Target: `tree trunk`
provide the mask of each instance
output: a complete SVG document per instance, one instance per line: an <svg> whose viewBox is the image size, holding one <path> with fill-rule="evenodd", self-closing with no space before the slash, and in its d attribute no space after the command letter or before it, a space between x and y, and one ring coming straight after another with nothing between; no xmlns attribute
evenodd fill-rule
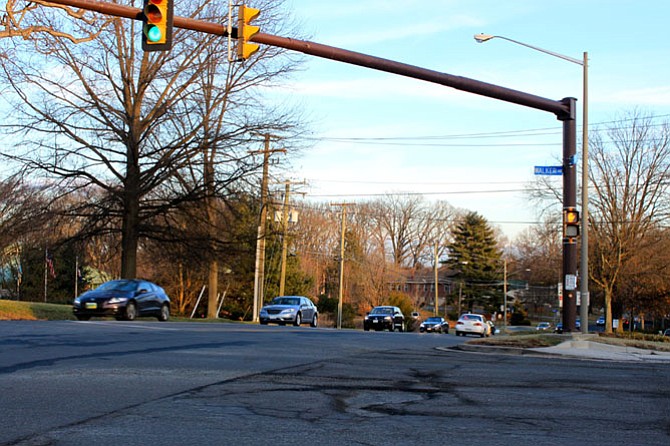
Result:
<svg viewBox="0 0 670 446"><path fill-rule="evenodd" d="M216 259L211 261L209 265L208 278L208 303L207 318L217 318L218 316L217 312L218 304L217 300L218 292L218 263Z"/></svg>
<svg viewBox="0 0 670 446"><path fill-rule="evenodd" d="M606 287L605 292L605 308L606 320L605 333L612 334L613 330L612 315L612 293L610 289Z"/></svg>
<svg viewBox="0 0 670 446"><path fill-rule="evenodd" d="M122 224L122 242L121 277L127 279L135 278L137 274L137 254L139 233L138 229L139 219L139 198L137 194L129 192L126 195L124 206Z"/></svg>

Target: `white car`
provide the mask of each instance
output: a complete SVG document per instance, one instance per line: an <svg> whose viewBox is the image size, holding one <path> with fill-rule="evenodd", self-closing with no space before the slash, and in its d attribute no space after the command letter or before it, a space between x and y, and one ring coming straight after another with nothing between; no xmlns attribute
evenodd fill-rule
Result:
<svg viewBox="0 0 670 446"><path fill-rule="evenodd" d="M458 320L455 327L455 332L457 336L464 336L468 334L476 334L482 337L490 336L490 327L486 322L484 316L476 314L462 314Z"/></svg>

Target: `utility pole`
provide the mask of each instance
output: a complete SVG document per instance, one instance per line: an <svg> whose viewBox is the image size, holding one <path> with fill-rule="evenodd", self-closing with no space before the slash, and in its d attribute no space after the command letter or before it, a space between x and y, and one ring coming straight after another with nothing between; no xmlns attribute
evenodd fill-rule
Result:
<svg viewBox="0 0 670 446"><path fill-rule="evenodd" d="M438 287L438 260L439 262L438 253L438 244L439 243L435 242L434 247L434 283L435 291L434 289L435 307L434 312L435 316L439 316L438 305L438 294L439 296ZM445 311L446 309L446 300L445 302Z"/></svg>
<svg viewBox="0 0 670 446"><path fill-rule="evenodd" d="M208 227L208 235L209 253L210 257L208 267L208 281L207 318L218 319L217 305L219 265L216 244L214 241L216 236L215 220L215 197L216 193L215 178L215 148L205 147L203 151L204 164L203 169L204 186L206 195L204 201L205 211Z"/></svg>
<svg viewBox="0 0 670 446"><path fill-rule="evenodd" d="M504 308L503 333L506 333L507 323L507 313L508 309L507 300L507 290L508 286L507 273L507 259L503 259L503 269L504 267L503 274L504 276L503 280Z"/></svg>
<svg viewBox="0 0 670 446"><path fill-rule="evenodd" d="M265 134L264 139L265 143L263 152L263 168L261 181L260 210L259 222L257 232L257 241L255 267L254 294L253 311L252 320L258 323L260 310L263 304L264 298L264 287L265 239L267 212L268 176L270 155L275 152L281 152L285 153L285 149L280 149L270 150L270 144L271 134ZM259 152L250 152L254 154Z"/></svg>
<svg viewBox="0 0 670 446"><path fill-rule="evenodd" d="M286 272L287 250L288 217L289 212L290 192L290 182L285 182L285 190L282 217L282 243L281 266L279 290L279 295L284 296L285 286Z"/></svg>
<svg viewBox="0 0 670 446"><path fill-rule="evenodd" d="M279 295L283 296L285 291L286 269L287 258L288 236L289 210L291 189L290 188L291 184L295 184L290 181L285 181L285 190L282 217L282 246L281 265L280 276ZM305 182L295 183L296 184L305 184Z"/></svg>
<svg viewBox="0 0 670 446"><path fill-rule="evenodd" d="M331 206L340 206L342 210L341 219L340 255L339 256L339 279L338 302L338 307L337 330L342 328L343 297L343 288L344 266L345 240L346 224L346 207L352 203L342 202L344 203L331 203Z"/></svg>

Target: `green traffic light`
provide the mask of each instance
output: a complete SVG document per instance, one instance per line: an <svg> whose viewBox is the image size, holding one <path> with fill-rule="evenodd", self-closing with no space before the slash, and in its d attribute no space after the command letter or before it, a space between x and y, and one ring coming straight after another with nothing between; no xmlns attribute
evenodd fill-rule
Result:
<svg viewBox="0 0 670 446"><path fill-rule="evenodd" d="M161 40L162 38L162 34L160 29L156 26L150 26L147 31L146 36L147 34L147 39L152 42L157 42Z"/></svg>

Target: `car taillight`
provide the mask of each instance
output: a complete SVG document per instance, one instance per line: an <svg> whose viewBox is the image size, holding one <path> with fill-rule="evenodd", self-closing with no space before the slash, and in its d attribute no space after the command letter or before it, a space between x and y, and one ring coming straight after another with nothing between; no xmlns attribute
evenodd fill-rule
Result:
<svg viewBox="0 0 670 446"><path fill-rule="evenodd" d="M482 326L482 323L478 322L476 322L472 325L477 326Z"/></svg>
<svg viewBox="0 0 670 446"><path fill-rule="evenodd" d="M464 323L460 321L458 321L456 325L463 325Z"/></svg>

